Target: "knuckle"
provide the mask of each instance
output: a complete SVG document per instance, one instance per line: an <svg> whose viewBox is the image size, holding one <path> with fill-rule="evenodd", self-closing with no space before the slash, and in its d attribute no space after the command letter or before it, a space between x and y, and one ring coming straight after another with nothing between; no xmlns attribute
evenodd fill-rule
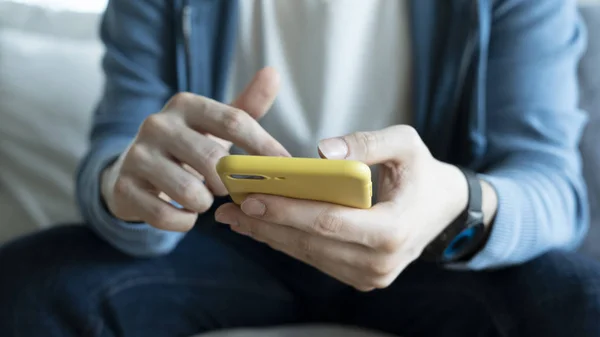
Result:
<svg viewBox="0 0 600 337"><path fill-rule="evenodd" d="M320 213L316 219L314 226L314 231L320 234L332 234L339 233L344 225L344 220L342 216L338 212L327 209Z"/></svg>
<svg viewBox="0 0 600 337"><path fill-rule="evenodd" d="M375 288L369 285L365 284L355 284L357 285L353 285L353 288L360 292L366 293L375 290Z"/></svg>
<svg viewBox="0 0 600 337"><path fill-rule="evenodd" d="M198 202L196 211L200 214L202 214L208 212L212 206L214 200L213 195L207 192L205 187L200 187L206 190L205 191L204 193L198 194L198 198L199 200Z"/></svg>
<svg viewBox="0 0 600 337"><path fill-rule="evenodd" d="M176 193L184 200L185 200L193 205L199 204L198 203L199 196L201 192L202 194L201 187L196 179L192 177L181 177L177 183L176 189Z"/></svg>
<svg viewBox="0 0 600 337"><path fill-rule="evenodd" d="M195 98L196 97L194 94L187 92L181 92L176 94L171 98L171 99L168 104L169 107L178 110L185 110Z"/></svg>
<svg viewBox="0 0 600 337"><path fill-rule="evenodd" d="M154 135L159 134L164 131L168 129L168 125L169 125L167 116L164 114L160 114L156 113L148 116L142 123L139 133L142 135Z"/></svg>
<svg viewBox="0 0 600 337"><path fill-rule="evenodd" d="M213 146L211 146L206 149L203 153L202 155L207 166L211 168L215 168L217 164L220 159L228 154L223 148L217 145Z"/></svg>
<svg viewBox="0 0 600 337"><path fill-rule="evenodd" d="M395 266L392 260L388 258L384 258L373 262L369 264L368 273L376 277L385 277L394 272Z"/></svg>
<svg viewBox="0 0 600 337"><path fill-rule="evenodd" d="M397 233L393 232L386 235L381 235L376 245L377 249L385 253L394 253L398 251L403 245L405 241L404 237Z"/></svg>
<svg viewBox="0 0 600 337"><path fill-rule="evenodd" d="M165 203L159 203L150 207L149 212L149 219L147 219L147 222L158 228L167 229L171 227L170 221L172 220L170 206Z"/></svg>
<svg viewBox="0 0 600 337"><path fill-rule="evenodd" d="M127 159L128 159L134 162L145 162L147 161L149 156L149 152L144 146L139 144L140 143L134 143L130 148L127 155Z"/></svg>
<svg viewBox="0 0 600 337"><path fill-rule="evenodd" d="M380 250L386 253L390 253L395 252L398 248L399 244L397 240L394 238L390 237L386 237L381 240L381 241L379 245Z"/></svg>
<svg viewBox="0 0 600 337"><path fill-rule="evenodd" d="M355 141L360 151L362 151L365 157L369 159L371 152L372 154L377 147L378 139L375 133L367 131L368 132L358 132L354 134Z"/></svg>
<svg viewBox="0 0 600 337"><path fill-rule="evenodd" d="M403 125L398 125L396 126L397 132L399 132L402 136L405 141L414 142L420 140L420 137L417 130L412 126L411 125L401 124Z"/></svg>
<svg viewBox="0 0 600 337"><path fill-rule="evenodd" d="M251 223L247 223L245 227L246 232L248 236L256 239L261 242L263 242L262 237L260 236L256 226L255 226Z"/></svg>
<svg viewBox="0 0 600 337"><path fill-rule="evenodd" d="M403 141L406 146L407 150L409 151L409 155L415 156L421 152L425 146L421 139L420 135L419 135L417 130L413 126L407 125L399 125L397 127Z"/></svg>
<svg viewBox="0 0 600 337"><path fill-rule="evenodd" d="M168 138L166 137L161 137L165 144L160 144L165 147L169 153L178 153L183 156L187 159L189 155L197 154L202 145L201 143L197 142L194 137L190 137L189 128L185 127L180 130L174 130L170 133Z"/></svg>
<svg viewBox="0 0 600 337"><path fill-rule="evenodd" d="M421 256L423 252L424 247L420 249L412 245L406 245L403 249L403 255L406 260L407 261L411 262L416 260Z"/></svg>
<svg viewBox="0 0 600 337"><path fill-rule="evenodd" d="M405 124L401 124L403 125L397 125L398 131L402 133L408 139L418 139L419 137L418 131L413 127L413 126Z"/></svg>
<svg viewBox="0 0 600 337"><path fill-rule="evenodd" d="M301 235L303 236L299 236L296 240L296 245L297 249L302 255L306 257L310 257L312 255L314 248L311 241L309 237L305 235Z"/></svg>
<svg viewBox="0 0 600 337"><path fill-rule="evenodd" d="M198 208L198 214L202 214L207 213L210 209L212 205L212 203L204 202L200 204Z"/></svg>
<svg viewBox="0 0 600 337"><path fill-rule="evenodd" d="M224 130L227 134L236 134L241 132L245 119L248 115L242 110L233 108L225 111L222 118L222 123Z"/></svg>
<svg viewBox="0 0 600 337"><path fill-rule="evenodd" d="M190 222L180 223L178 225L178 230L185 232L189 232L194 226L195 225L195 221L188 221Z"/></svg>
<svg viewBox="0 0 600 337"><path fill-rule="evenodd" d="M384 289L388 287L393 283L394 279L386 276L387 277L375 277L369 280L369 284L372 288L379 289Z"/></svg>
<svg viewBox="0 0 600 337"><path fill-rule="evenodd" d="M116 180L114 185L113 192L114 196L117 198L122 198L126 199L130 193L131 187L132 189L132 184L130 180L123 177L124 176L119 176Z"/></svg>

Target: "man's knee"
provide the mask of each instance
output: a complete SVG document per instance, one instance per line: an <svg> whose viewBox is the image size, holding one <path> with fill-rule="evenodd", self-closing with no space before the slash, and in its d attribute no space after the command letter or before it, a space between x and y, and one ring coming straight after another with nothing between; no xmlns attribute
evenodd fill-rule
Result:
<svg viewBox="0 0 600 337"><path fill-rule="evenodd" d="M499 272L503 275L499 279L508 278L516 286L514 290L521 292L523 296L532 295L538 300L542 300L546 297L555 297L557 294L565 292L587 292L592 288L600 285L600 262L579 254L570 252L552 251L540 257L521 266L509 269L505 272Z"/></svg>
<svg viewBox="0 0 600 337"><path fill-rule="evenodd" d="M79 312L83 313L86 299L97 272L94 262L117 257L119 253L114 251L98 238L85 226L68 226L55 228L28 236L6 244L0 248L0 304L0 331L13 331L24 332L33 321L37 327L45 326L50 330L58 323L57 316L68 317Z"/></svg>
<svg viewBox="0 0 600 337"><path fill-rule="evenodd" d="M64 226L54 228L24 237L0 247L0 266L5 275L0 282L11 280L22 283L30 283L42 275L45 279L61 276L72 277L75 275L64 275L70 273L77 274L81 272L81 268L89 267L91 262L104 260L112 258L117 258L121 255L96 236L90 229L84 226Z"/></svg>
<svg viewBox="0 0 600 337"><path fill-rule="evenodd" d="M516 328L522 332L530 335L561 336L566 333L583 337L600 337L600 262L575 253L557 252L550 252L528 263L499 274L498 282L507 281L506 285L502 288L506 290L505 296L510 302L514 312L520 313L516 320Z"/></svg>

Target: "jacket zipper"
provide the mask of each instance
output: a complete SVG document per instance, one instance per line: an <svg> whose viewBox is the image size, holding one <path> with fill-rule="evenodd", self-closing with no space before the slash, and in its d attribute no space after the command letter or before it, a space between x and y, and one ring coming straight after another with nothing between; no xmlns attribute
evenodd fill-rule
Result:
<svg viewBox="0 0 600 337"><path fill-rule="evenodd" d="M192 91L191 84L191 80L192 76L191 71L191 47L192 21L192 8L187 1L182 10L182 30L184 43L185 61L186 81L187 91Z"/></svg>
<svg viewBox="0 0 600 337"><path fill-rule="evenodd" d="M461 100L461 95L464 91L468 73L472 66L476 67L475 72L478 73L478 65L473 62L477 62L476 53L479 40L479 25L480 7L479 0L473 1L473 17L469 23L467 40L461 56L457 77L455 89L452 99L452 110L454 114L466 113L467 117L466 132L467 142L470 146L469 148L470 158L466 161L476 165L478 158L478 154L476 150L477 145L471 137L472 133L477 129L478 125L479 113L478 109L470 104L465 107L467 111L458 111ZM471 100L478 98L476 97L470 97ZM479 93L474 93L474 95L479 95ZM473 76L478 77L475 73Z"/></svg>
<svg viewBox="0 0 600 337"><path fill-rule="evenodd" d="M480 90L485 90L485 83L478 83L482 80L480 76L481 68L481 54L479 46L481 45L481 20L482 0L476 0L473 7L474 13L474 21L472 21L470 39L469 43L471 48L471 58L474 63L475 68L474 73L476 87L478 88L471 99L468 117L468 138L472 141L471 158L471 164L475 167L479 165L484 148L481 141L484 131L482 127L482 117L479 105L482 103L480 99L485 93L481 93ZM481 89L482 85L484 89Z"/></svg>
<svg viewBox="0 0 600 337"><path fill-rule="evenodd" d="M459 66L459 70L457 74L457 83L453 98L453 111L457 110L460 99L460 94L462 93L468 71L473 61L473 56L475 52L479 34L478 28L479 16L478 0L474 1L475 23L474 25L471 20L469 27L467 41L466 45L461 56L461 60Z"/></svg>

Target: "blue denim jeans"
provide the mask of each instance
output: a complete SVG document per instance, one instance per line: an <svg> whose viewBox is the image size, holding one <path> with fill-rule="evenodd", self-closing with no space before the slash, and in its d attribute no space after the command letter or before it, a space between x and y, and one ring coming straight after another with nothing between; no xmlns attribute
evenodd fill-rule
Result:
<svg viewBox="0 0 600 337"><path fill-rule="evenodd" d="M196 226L169 256L143 259L129 257L115 250L84 226L66 226L45 231L8 244L0 249L0 336L62 336L147 336L188 336L201 332L224 328L268 326L295 323L338 323L380 330L403 336L492 336L529 337L600 336L600 263L574 253L552 252L521 266L486 272L462 272L445 270L434 265L416 262L403 272L390 288L366 293L358 292L305 265L248 238L237 235L224 226L214 223L212 213L200 217Z"/></svg>

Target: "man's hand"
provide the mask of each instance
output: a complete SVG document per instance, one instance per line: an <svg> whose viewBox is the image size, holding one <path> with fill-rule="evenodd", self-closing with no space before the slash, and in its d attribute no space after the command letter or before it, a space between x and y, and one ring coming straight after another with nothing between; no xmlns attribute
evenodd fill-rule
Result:
<svg viewBox="0 0 600 337"><path fill-rule="evenodd" d="M428 243L462 212L467 203L468 191L466 180L458 168L441 162L433 158L415 130L408 126L394 126L377 132L362 132L338 138L324 140L319 145L320 154L329 159L349 159L358 160L370 165L380 164L380 173L378 203L368 210L354 209L327 203L299 200L267 195L250 195L239 208L233 204L225 204L216 211L216 221L229 224L234 231L251 237L317 268L335 278L363 291L386 287L392 283L400 273L404 269L419 256Z"/></svg>
<svg viewBox="0 0 600 337"><path fill-rule="evenodd" d="M157 228L174 231L187 231L192 227L199 213L203 213L211 207L214 195L226 195L227 191L216 171L216 164L221 157L228 155L232 143L255 155L290 156L284 147L266 132L257 122L267 111L275 99L279 86L279 76L272 68L265 68L259 72L241 95L229 106L207 98L187 93L177 94L169 101L161 112L149 116L141 126L135 139L117 161L102 173L102 195L109 209L117 218L127 221L143 221ZM171 200L176 201L183 209L172 206Z"/></svg>

